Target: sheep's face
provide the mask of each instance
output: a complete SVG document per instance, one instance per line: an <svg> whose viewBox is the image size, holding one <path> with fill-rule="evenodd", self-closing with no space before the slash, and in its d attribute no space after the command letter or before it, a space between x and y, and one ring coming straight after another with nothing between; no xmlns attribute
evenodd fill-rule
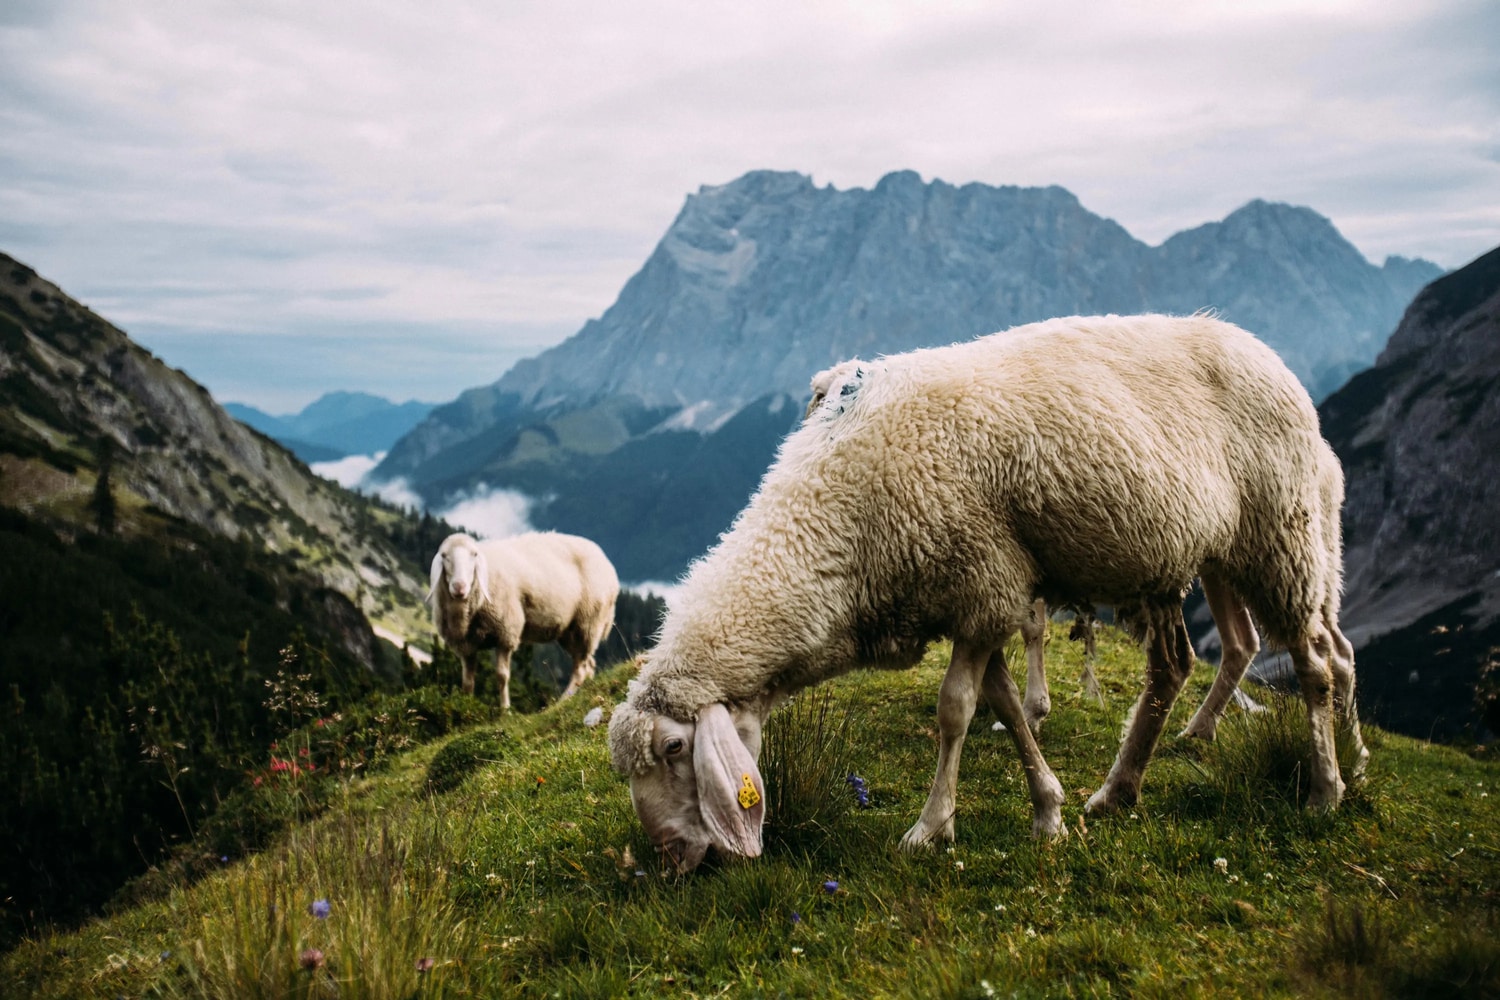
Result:
<svg viewBox="0 0 1500 1000"><path fill-rule="evenodd" d="M627 705L618 707L611 723L612 744L632 739L623 730L634 727L642 741L649 737L649 761L637 761L630 774L631 800L651 840L678 871L689 872L702 861L711 845L726 854L753 857L761 852L761 828L764 818L764 785L755 762L760 732L759 720L747 714L738 728L723 704L704 707L695 723L682 723L662 715L636 712ZM616 765L621 764L622 749L615 747Z"/></svg>
<svg viewBox="0 0 1500 1000"><path fill-rule="evenodd" d="M434 560L431 569L431 591L428 599L434 598L445 582L449 597L461 602L467 600L471 592L477 588L487 600L487 588L488 569L484 555L472 539L465 535L454 535L445 540Z"/></svg>

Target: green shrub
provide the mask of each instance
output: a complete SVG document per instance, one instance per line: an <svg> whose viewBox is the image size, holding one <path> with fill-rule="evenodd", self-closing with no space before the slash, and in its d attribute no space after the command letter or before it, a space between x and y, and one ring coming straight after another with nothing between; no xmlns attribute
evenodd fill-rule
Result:
<svg viewBox="0 0 1500 1000"><path fill-rule="evenodd" d="M456 788L471 774L485 764L498 762L503 756L506 735L499 729L479 729L461 735L450 741L435 754L427 769L427 784L434 792L443 793Z"/></svg>

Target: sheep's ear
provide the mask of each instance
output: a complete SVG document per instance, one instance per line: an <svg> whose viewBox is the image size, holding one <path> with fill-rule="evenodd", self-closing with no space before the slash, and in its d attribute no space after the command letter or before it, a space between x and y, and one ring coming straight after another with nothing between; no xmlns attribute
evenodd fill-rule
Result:
<svg viewBox="0 0 1500 1000"><path fill-rule="evenodd" d="M761 828L765 817L764 784L755 761L738 735L732 719L724 705L715 703L704 707L698 714L694 746L694 765L701 812L715 846L724 852L747 857L759 857L762 847Z"/></svg>
<svg viewBox="0 0 1500 1000"><path fill-rule="evenodd" d="M486 555L476 547L474 551L475 561L475 582L485 603L490 603L491 595L488 584L490 576Z"/></svg>
<svg viewBox="0 0 1500 1000"><path fill-rule="evenodd" d="M443 571L443 555L440 550L433 558L430 569L430 588L425 599L425 603L432 604L436 598Z"/></svg>

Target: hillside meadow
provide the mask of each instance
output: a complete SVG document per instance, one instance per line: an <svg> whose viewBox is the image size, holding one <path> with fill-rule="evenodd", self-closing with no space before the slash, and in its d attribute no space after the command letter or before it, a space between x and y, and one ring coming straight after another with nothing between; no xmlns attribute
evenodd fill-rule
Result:
<svg viewBox="0 0 1500 1000"><path fill-rule="evenodd" d="M804 695L772 719L762 759L772 811L762 859L708 864L688 877L664 872L633 815L625 782L609 770L605 727L585 728L584 712L620 700L631 666L601 674L573 701L442 737L319 792L317 814L247 857L226 857L196 881L165 878L134 893L139 901L75 932L35 936L2 958L0 994L27 997L938 997L1281 996L1314 997L1500 997L1500 837L1496 793L1500 770L1488 753L1433 745L1367 728L1371 772L1334 816L1305 815L1298 803L1305 724L1298 701L1252 716L1232 711L1213 746L1164 738L1133 812L1085 822L1081 803L1107 772L1123 719L1141 684L1143 657L1123 635L1105 630L1099 642L1103 706L1079 695L1082 650L1054 625L1047 645L1054 703L1041 743L1070 796L1065 840L1033 843L1024 781L1010 740L982 707L969 733L959 791L958 840L952 849L906 856L895 846L922 806L935 762L935 700L948 648L935 644L919 667L903 673L856 673ZM1167 731L1179 730L1206 689L1213 668L1200 662ZM295 776L278 793L298 794Z"/></svg>

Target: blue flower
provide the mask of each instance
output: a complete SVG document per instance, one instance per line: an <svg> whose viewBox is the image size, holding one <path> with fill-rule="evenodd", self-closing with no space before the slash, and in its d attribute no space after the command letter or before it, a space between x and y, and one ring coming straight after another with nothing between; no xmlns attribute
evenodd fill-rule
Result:
<svg viewBox="0 0 1500 1000"><path fill-rule="evenodd" d="M832 894L837 892L839 889L839 883L835 880L828 880L823 883L822 887L826 893Z"/></svg>
<svg viewBox="0 0 1500 1000"><path fill-rule="evenodd" d="M316 899L308 907L309 914L320 920L325 919L330 915L331 909L331 905L327 899Z"/></svg>
<svg viewBox="0 0 1500 1000"><path fill-rule="evenodd" d="M803 919L799 912L793 911L790 915L789 920L793 925L800 924Z"/></svg>
<svg viewBox="0 0 1500 1000"><path fill-rule="evenodd" d="M859 776L851 773L845 778L846 782L854 791L858 805L862 808L869 808L869 797L866 780Z"/></svg>

